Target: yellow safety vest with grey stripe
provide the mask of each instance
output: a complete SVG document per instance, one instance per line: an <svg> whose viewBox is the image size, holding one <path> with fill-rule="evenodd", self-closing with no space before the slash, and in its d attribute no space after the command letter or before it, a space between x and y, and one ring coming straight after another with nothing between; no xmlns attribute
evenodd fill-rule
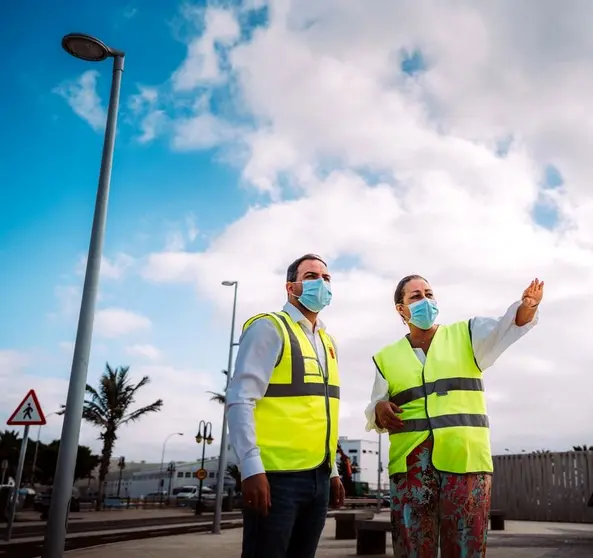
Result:
<svg viewBox="0 0 593 558"><path fill-rule="evenodd" d="M468 321L438 327L430 346L424 366L416 355L408 339L404 338L382 349L373 358L378 369L388 383L390 400L401 408L403 413L399 415L403 422L403 427L390 433L389 475L407 471L406 458L414 449L431 435L434 439L432 462L437 470L459 474L472 473L488 473L493 472L488 419L481 371L476 363L471 342L471 332Z"/></svg>
<svg viewBox="0 0 593 558"><path fill-rule="evenodd" d="M312 470L326 463L330 466L335 462L338 439L338 422L340 390L336 351L331 339L322 329L318 329L325 351L327 368L323 370L313 346L299 324L294 322L286 312L258 314L248 320L243 327L244 332L256 319L269 319L275 324L283 339L283 348L272 374L268 388L263 398L256 402L254 411L256 438L265 470L269 472L283 472Z"/></svg>

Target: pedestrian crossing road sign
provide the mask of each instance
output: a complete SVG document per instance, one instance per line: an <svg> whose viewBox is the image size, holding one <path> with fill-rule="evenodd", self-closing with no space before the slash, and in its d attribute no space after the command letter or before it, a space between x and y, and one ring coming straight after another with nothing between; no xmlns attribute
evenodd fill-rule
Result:
<svg viewBox="0 0 593 558"><path fill-rule="evenodd" d="M23 400L11 416L7 422L7 425L12 426L21 426L42 425L46 425L46 420L34 390L30 390Z"/></svg>
<svg viewBox="0 0 593 558"><path fill-rule="evenodd" d="M196 477L200 480L205 480L207 477L207 472L205 469L201 468L196 473Z"/></svg>

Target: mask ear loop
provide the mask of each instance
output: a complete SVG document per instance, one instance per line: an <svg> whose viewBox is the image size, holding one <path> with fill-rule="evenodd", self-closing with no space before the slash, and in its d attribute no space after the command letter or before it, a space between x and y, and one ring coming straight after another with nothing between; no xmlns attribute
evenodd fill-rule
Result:
<svg viewBox="0 0 593 558"><path fill-rule="evenodd" d="M399 315L404 325L408 325L409 321L404 315L398 312ZM399 304L402 306L403 306L403 304ZM397 304L396 306L396 311L397 309Z"/></svg>

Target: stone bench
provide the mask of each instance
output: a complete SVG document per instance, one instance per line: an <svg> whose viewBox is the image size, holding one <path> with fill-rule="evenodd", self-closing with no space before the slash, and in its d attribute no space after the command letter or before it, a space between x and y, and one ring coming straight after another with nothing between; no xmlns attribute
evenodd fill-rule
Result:
<svg viewBox="0 0 593 558"><path fill-rule="evenodd" d="M357 534L357 546L356 555L382 555L386 554L386 534L391 531L391 523L387 520L358 520L355 522Z"/></svg>
<svg viewBox="0 0 593 558"><path fill-rule="evenodd" d="M356 539L357 532L356 527L356 522L360 520L371 520L374 516L374 512L370 511L348 511L346 512L342 512L336 513L335 518L336 523L335 536L335 540L352 540Z"/></svg>
<svg viewBox="0 0 593 558"><path fill-rule="evenodd" d="M489 515L490 519L490 529L494 531L501 531L505 530L505 519L506 515L503 510L497 510L495 509L490 511Z"/></svg>

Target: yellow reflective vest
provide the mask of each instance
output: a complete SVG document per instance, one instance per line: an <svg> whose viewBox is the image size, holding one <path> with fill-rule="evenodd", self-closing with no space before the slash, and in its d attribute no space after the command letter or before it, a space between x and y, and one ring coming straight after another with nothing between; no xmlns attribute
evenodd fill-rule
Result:
<svg viewBox="0 0 593 558"><path fill-rule="evenodd" d="M402 409L403 427L390 433L389 475L407 471L406 458L416 447L431 435L434 439L432 461L435 468L441 471L461 474L470 473L489 473L493 471L488 421L482 374L475 361L468 321L438 327L430 346L424 366L417 357L408 339L404 338L384 348L373 357L377 367L388 383L390 400Z"/></svg>
<svg viewBox="0 0 593 558"><path fill-rule="evenodd" d="M248 320L243 327L244 332L256 319L269 319L275 324L283 340L283 348L272 374L268 388L263 398L256 402L254 413L257 445L260 449L262 461L266 472L279 471L285 472L311 470L327 463L330 468L335 461L337 448L340 388L336 351L331 339L322 329L318 330L325 350L326 366L324 371L313 346L299 324L294 322L286 312L258 314Z"/></svg>

